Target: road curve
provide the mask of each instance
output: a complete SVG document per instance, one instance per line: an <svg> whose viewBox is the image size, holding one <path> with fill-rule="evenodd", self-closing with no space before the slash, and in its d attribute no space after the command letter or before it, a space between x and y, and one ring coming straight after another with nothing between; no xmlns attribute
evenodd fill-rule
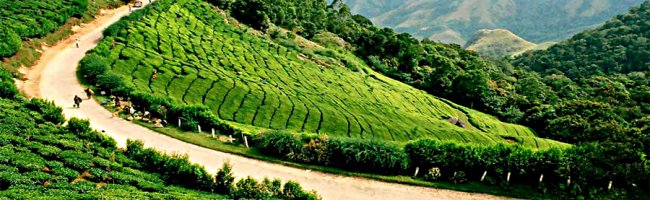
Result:
<svg viewBox="0 0 650 200"><path fill-rule="evenodd" d="M125 147L127 139L142 140L147 147L153 147L163 152L185 154L189 156L190 161L205 166L209 172L215 173L225 160L229 160L233 166L235 176L240 177L251 176L257 178L267 177L298 181L306 189L315 190L325 199L370 199L374 200L387 199L406 199L410 200L423 199L505 199L501 197L484 194L470 193L448 190L390 183L363 178L338 175L289 167L212 150L180 141L118 118L111 118L111 113L105 109L93 100L85 100L81 105L80 109L72 108L74 95L83 96L83 89L76 77L76 69L79 62L88 50L94 48L102 36L102 31L121 17L129 13L129 8L125 7L109 11L92 22L82 26L76 34L54 46L44 50L42 57L38 64L32 67L28 76L33 79L26 82L23 90L29 97L39 97L44 99L53 100L55 104L62 107L67 118L75 117L90 120L93 128L99 130L105 130L106 134L114 138L120 147ZM73 46L73 40L77 38L81 40L79 49Z"/></svg>

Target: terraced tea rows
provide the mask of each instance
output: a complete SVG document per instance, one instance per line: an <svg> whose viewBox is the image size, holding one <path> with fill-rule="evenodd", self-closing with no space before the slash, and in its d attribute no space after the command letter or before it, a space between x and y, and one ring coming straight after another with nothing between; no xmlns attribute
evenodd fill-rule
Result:
<svg viewBox="0 0 650 200"><path fill-rule="evenodd" d="M442 100L371 71L364 64L362 72L355 72L344 67L343 62L357 62L353 60L343 61L326 58L339 65L321 64L296 51L277 44L264 37L256 36L232 25L206 3L193 0L182 0L177 2L162 1L138 22L129 24L128 28L119 33L120 37L105 39L102 44L111 48L111 54L106 56L113 71L140 90L162 96L168 96L186 104L203 104L208 106L222 119L243 124L270 129L285 129L296 131L325 133L338 136L403 141L426 137L442 140L488 144L504 142L502 135L524 138L532 143L525 145L544 147L555 145L537 137L526 127L501 122L490 116L456 105L451 105ZM450 117L456 117L469 125L465 128L461 128L446 121Z"/></svg>

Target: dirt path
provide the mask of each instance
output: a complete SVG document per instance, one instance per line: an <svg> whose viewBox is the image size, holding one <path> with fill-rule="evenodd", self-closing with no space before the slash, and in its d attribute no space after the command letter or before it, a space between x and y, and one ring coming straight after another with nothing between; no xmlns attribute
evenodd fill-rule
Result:
<svg viewBox="0 0 650 200"><path fill-rule="evenodd" d="M118 118L111 118L111 113L103 108L95 100L85 100L79 109L72 108L74 95L83 96L83 89L76 77L75 71L78 64L88 50L94 48L102 36L102 31L121 17L129 13L127 6L108 12L94 21L81 27L77 34L66 40L46 50L38 64L33 67L29 76L30 80L25 83L23 90L27 95L52 100L64 109L64 113L68 118L73 117L90 119L92 127L98 130L103 130L117 141L119 146L124 147L127 139L135 139L144 141L146 147L154 147L164 152L187 154L191 161L204 166L213 174L220 167L225 160L230 160L234 168L234 174L238 177L251 176L257 178L268 177L299 181L305 188L317 190L324 199L371 199L375 200L388 199L503 199L496 196L397 184L383 182L363 178L343 176L294 168L260 161L203 148L174 139ZM78 37L81 41L80 48L75 48L73 42Z"/></svg>

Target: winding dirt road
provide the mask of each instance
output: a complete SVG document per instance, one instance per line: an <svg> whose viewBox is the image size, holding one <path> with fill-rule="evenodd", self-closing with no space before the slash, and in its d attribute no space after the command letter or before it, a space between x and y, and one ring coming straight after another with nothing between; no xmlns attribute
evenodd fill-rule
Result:
<svg viewBox="0 0 650 200"><path fill-rule="evenodd" d="M362 178L337 175L289 167L282 165L265 162L207 149L177 140L142 127L119 118L111 118L111 113L103 108L95 100L85 100L79 109L72 108L74 95L79 95L83 97L83 89L76 77L75 71L79 62L88 50L92 49L102 37L102 31L107 27L129 13L129 8L125 6L105 13L90 23L84 25L70 38L56 45L45 50L39 63L31 68L28 75L29 80L21 84L22 91L29 96L53 100L57 105L62 107L67 118L75 117L86 119L90 119L92 127L98 130L105 130L106 134L114 138L120 147L125 147L127 139L143 140L146 147L154 147L159 150L169 153L187 154L192 162L205 166L211 173L215 173L225 160L230 160L234 168L234 174L238 177L251 176L257 178L267 177L298 181L304 188L316 190L325 199L370 199L374 200L387 199L411 199L504 199L496 196L439 189L404 185L384 182ZM74 42L76 38L80 39L80 48L74 48Z"/></svg>

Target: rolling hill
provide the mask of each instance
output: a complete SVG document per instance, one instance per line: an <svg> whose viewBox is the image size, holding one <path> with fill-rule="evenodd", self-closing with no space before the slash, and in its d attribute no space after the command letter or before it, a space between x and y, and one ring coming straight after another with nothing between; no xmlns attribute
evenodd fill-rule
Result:
<svg viewBox="0 0 650 200"><path fill-rule="evenodd" d="M499 29L491 30L483 29L474 35L467 43L464 48L468 50L475 51L484 56L496 57L500 57L517 55L530 50L541 50L549 47L553 43L546 43L539 45L529 42L523 39L509 31L504 29Z"/></svg>
<svg viewBox="0 0 650 200"><path fill-rule="evenodd" d="M430 95L375 72L358 58L346 51L337 51L314 45L310 48L297 46L294 39L275 40L268 36L263 36L212 10L209 4L191 0L172 3L164 0L141 16L140 22L128 23L123 29L108 33L111 37L107 37L87 60L96 60L103 65L109 65L112 72L138 91L162 97L170 97L180 104L195 105L205 105L218 117L244 129L290 130L296 132L326 133L333 136L396 141L402 142L426 137L444 141L485 144L505 143L512 138L526 146L545 148L564 144L536 137L534 132L527 127L501 122L493 117ZM452 117L464 123L465 129L447 121Z"/></svg>
<svg viewBox="0 0 650 200"><path fill-rule="evenodd" d="M549 0L539 1L517 0L392 0L344 0L353 12L366 16L379 26L393 27L398 32L408 32L420 38L429 38L433 40L464 45L471 36L481 29L507 29L527 40L536 43L562 40L586 29L595 27L616 14L625 12L629 7L640 4L644 0L594 0L590 1L578 0Z"/></svg>

